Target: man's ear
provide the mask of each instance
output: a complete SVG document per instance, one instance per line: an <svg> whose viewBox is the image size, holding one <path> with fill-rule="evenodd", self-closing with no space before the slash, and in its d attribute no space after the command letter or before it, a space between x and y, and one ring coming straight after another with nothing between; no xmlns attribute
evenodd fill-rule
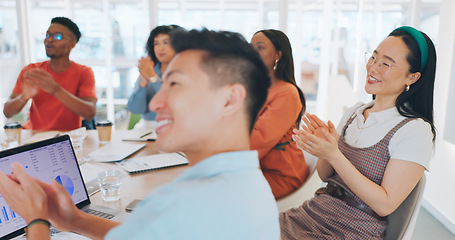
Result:
<svg viewBox="0 0 455 240"><path fill-rule="evenodd" d="M238 83L234 83L234 84L229 85L227 90L228 91L226 94L226 99L224 107L224 113L228 115L233 113L244 107L246 96L246 89L242 84Z"/></svg>
<svg viewBox="0 0 455 240"><path fill-rule="evenodd" d="M76 46L77 42L78 41L73 40L75 41L71 41L70 43L71 45L71 49L72 49Z"/></svg>

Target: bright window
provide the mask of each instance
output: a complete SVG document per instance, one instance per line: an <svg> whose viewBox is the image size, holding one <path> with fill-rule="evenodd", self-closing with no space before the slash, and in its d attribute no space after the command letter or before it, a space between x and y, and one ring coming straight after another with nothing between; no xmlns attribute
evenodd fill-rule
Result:
<svg viewBox="0 0 455 240"><path fill-rule="evenodd" d="M137 60L145 54L145 44L153 24L176 24L186 28L198 28L205 27L217 30L227 30L239 32L249 41L256 30L282 27L290 38L295 60L296 78L306 96L310 106L321 99L321 93L331 86L333 76L342 76L355 91L363 89L364 61L358 54L371 50L395 27L408 24L412 4L407 0L367 1L338 0L327 5L329 1L303 0L280 1L276 0L110 0L103 1L83 0L77 1L55 0L23 0L27 7L20 10L27 14L26 8L34 10L28 14L30 35L19 38L20 29L28 26L18 24L16 0L1 0L0 5L0 73L2 71L0 96L4 101L9 95L19 73L24 64L46 60L43 42L44 34L48 27L51 19L56 16L67 16L76 22L80 28L83 36L72 53L71 59L79 63L92 67L95 74L98 100L97 119L111 119L117 128L124 126L128 114L125 107L138 75ZM436 42L437 31L439 22L439 0L422 0L420 27ZM281 4L288 2L286 14L280 15ZM326 64L327 68L330 73L320 72L322 64ZM21 55L22 46L27 46L25 54ZM328 49L329 55L321 54ZM286 19L283 24L280 18Z"/></svg>

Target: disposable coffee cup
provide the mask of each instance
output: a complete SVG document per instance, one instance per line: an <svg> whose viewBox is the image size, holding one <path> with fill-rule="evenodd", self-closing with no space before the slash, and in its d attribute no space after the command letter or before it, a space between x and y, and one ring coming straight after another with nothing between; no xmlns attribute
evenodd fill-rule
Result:
<svg viewBox="0 0 455 240"><path fill-rule="evenodd" d="M100 143L103 144L110 142L111 138L112 127L113 123L107 120L102 120L104 121L97 122L96 127L98 132L99 140Z"/></svg>
<svg viewBox="0 0 455 240"><path fill-rule="evenodd" d="M4 129L7 136L16 136L18 143L20 143L21 136L22 126L20 123L16 122L9 122L11 123L7 123L4 125Z"/></svg>

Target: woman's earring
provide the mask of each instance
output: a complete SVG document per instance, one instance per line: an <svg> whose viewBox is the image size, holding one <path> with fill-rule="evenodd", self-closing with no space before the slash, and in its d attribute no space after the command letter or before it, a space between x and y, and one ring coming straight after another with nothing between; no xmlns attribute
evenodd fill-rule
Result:
<svg viewBox="0 0 455 240"><path fill-rule="evenodd" d="M275 60L275 65L273 66L273 70L276 70L278 62L278 60Z"/></svg>
<svg viewBox="0 0 455 240"><path fill-rule="evenodd" d="M407 93L410 89L410 85L406 85L406 91Z"/></svg>

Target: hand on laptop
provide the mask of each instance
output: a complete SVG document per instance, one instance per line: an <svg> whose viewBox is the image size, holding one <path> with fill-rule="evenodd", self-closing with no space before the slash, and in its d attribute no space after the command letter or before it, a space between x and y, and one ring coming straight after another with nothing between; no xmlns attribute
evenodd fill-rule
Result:
<svg viewBox="0 0 455 240"><path fill-rule="evenodd" d="M82 212L76 207L66 189L60 184L56 180L52 180L50 184L45 183L41 181L37 180L46 194L48 203L47 201L48 206L52 206L48 210L49 220L53 226L62 231L73 231L74 229L73 224Z"/></svg>
<svg viewBox="0 0 455 240"><path fill-rule="evenodd" d="M24 169L21 164L16 162L11 165L13 173L7 176L2 172L0 170L0 192L8 204L12 209L14 211L24 218L27 224L36 219L48 219L48 210L47 197L45 192L36 179L33 178L26 174Z"/></svg>
<svg viewBox="0 0 455 240"><path fill-rule="evenodd" d="M27 224L36 219L40 219L49 220L53 226L63 231L69 231L82 232L93 238L101 238L112 228L118 225L118 223L94 216L81 211L75 206L70 196L63 186L54 180L49 184L43 182L29 176L20 163L13 163L11 167L14 174L6 175L0 171L0 193L5 199L11 209L24 218Z"/></svg>
<svg viewBox="0 0 455 240"><path fill-rule="evenodd" d="M77 217L77 213L82 213L74 204L70 196L63 186L53 179L50 185L29 176L25 171L21 164L17 163L13 163L11 167L13 174L7 176L0 171L0 192L7 202L10 207L23 218L28 223L36 219L42 219L49 220L53 226L63 231L69 231L73 229L72 224Z"/></svg>

